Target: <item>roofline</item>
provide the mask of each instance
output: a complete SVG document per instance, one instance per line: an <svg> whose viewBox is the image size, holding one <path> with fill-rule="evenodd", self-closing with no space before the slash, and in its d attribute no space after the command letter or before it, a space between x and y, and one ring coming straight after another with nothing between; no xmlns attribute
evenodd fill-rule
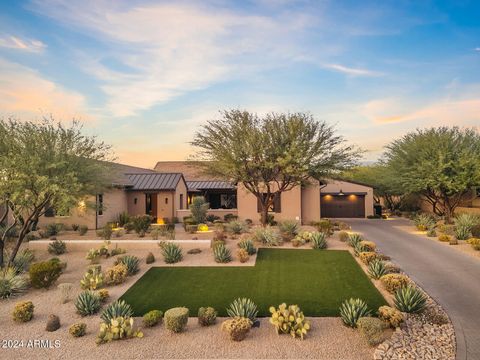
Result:
<svg viewBox="0 0 480 360"><path fill-rule="evenodd" d="M349 179L337 178L332 178L332 180L336 181L340 181L350 183L359 185L371 188L372 188L373 190L374 186L372 186L372 185L356 181L348 180Z"/></svg>

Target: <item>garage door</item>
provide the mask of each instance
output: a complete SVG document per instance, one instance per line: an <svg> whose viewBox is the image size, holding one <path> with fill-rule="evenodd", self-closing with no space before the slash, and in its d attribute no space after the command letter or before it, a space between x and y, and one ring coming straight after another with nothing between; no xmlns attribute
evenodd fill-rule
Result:
<svg viewBox="0 0 480 360"><path fill-rule="evenodd" d="M330 218L361 218L365 217L365 195L333 195L327 194L321 196L321 217Z"/></svg>

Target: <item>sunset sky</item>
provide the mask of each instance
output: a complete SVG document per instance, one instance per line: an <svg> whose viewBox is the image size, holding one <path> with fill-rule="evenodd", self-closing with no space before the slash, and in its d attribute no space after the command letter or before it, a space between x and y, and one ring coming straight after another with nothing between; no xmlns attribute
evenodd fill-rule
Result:
<svg viewBox="0 0 480 360"><path fill-rule="evenodd" d="M51 114L63 122L75 118L82 120L87 131L112 144L119 162L152 168L157 160L182 160L193 151L188 144L201 123L218 116L218 110L236 108L262 113L273 111L305 111L336 126L339 132L352 142L366 150L365 160L375 160L389 141L415 128L441 125L480 126L480 1L297 1L275 0L249 1L108 1L39 0L37 1L0 1L0 116L33 119Z"/></svg>

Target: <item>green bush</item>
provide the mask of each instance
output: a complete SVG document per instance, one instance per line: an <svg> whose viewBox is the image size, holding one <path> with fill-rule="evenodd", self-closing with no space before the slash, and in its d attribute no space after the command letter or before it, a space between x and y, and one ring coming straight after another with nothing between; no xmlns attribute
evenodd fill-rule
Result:
<svg viewBox="0 0 480 360"><path fill-rule="evenodd" d="M13 320L17 322L26 322L30 321L33 317L34 307L33 303L30 301L26 301L22 302L16 303L13 311Z"/></svg>
<svg viewBox="0 0 480 360"><path fill-rule="evenodd" d="M85 335L87 326L85 323L75 323L69 327L69 333L74 337L81 337Z"/></svg>
<svg viewBox="0 0 480 360"><path fill-rule="evenodd" d="M384 331L386 326L384 322L378 318L370 317L361 317L357 322L357 327L361 335L366 339L367 343L371 346L375 346L379 344L385 340Z"/></svg>
<svg viewBox="0 0 480 360"><path fill-rule="evenodd" d="M144 237L150 226L153 220L152 216L146 215L137 215L131 219L132 221L132 227L135 232L140 236L138 237Z"/></svg>
<svg viewBox="0 0 480 360"><path fill-rule="evenodd" d="M357 299L350 298L349 300L345 300L342 304L340 308L340 315L344 324L353 328L357 327L358 320L362 317L366 317L370 315L370 311L366 303L362 300L357 298Z"/></svg>
<svg viewBox="0 0 480 360"><path fill-rule="evenodd" d="M52 254L59 255L64 254L66 251L66 243L60 240L56 240L52 242L51 242L48 247L48 252Z"/></svg>
<svg viewBox="0 0 480 360"><path fill-rule="evenodd" d="M214 308L210 307L200 307L198 313L198 321L201 326L209 326L215 324L217 315L217 311Z"/></svg>
<svg viewBox="0 0 480 360"><path fill-rule="evenodd" d="M131 276L139 272L139 265L140 261L138 257L131 255L125 255L120 257L115 261L114 265L122 264L126 266L128 276Z"/></svg>
<svg viewBox="0 0 480 360"><path fill-rule="evenodd" d="M98 312L101 306L100 296L94 292L90 290L86 290L79 294L75 301L75 306L77 310L77 313L81 315L81 316L85 316L92 315Z"/></svg>
<svg viewBox="0 0 480 360"><path fill-rule="evenodd" d="M349 233L345 231L341 231L338 233L339 239L339 240L343 242L347 242L349 239Z"/></svg>
<svg viewBox="0 0 480 360"><path fill-rule="evenodd" d="M45 233L46 237L50 237L55 236L60 234L64 227L64 225L60 223L56 224L54 223L50 223L46 225Z"/></svg>
<svg viewBox="0 0 480 360"><path fill-rule="evenodd" d="M234 220L227 223L225 227L228 232L234 234L241 234L247 231L248 231L248 226L245 222L236 220Z"/></svg>
<svg viewBox="0 0 480 360"><path fill-rule="evenodd" d="M165 263L169 264L176 263L182 261L183 257L182 251L181 247L174 243L170 242L166 243L164 243L160 245L162 254L164 258Z"/></svg>
<svg viewBox="0 0 480 360"><path fill-rule="evenodd" d="M117 285L122 283L125 282L128 275L128 268L122 263L120 263L106 270L104 279L106 284L109 285Z"/></svg>
<svg viewBox="0 0 480 360"><path fill-rule="evenodd" d="M118 317L122 317L127 318L133 316L133 311L132 307L123 300L117 300L106 307L101 314L101 318L104 323L108 324L114 319Z"/></svg>
<svg viewBox="0 0 480 360"><path fill-rule="evenodd" d="M23 274L17 273L15 269L11 267L7 268L0 269L0 299L4 299L16 296L21 294L28 289L28 281Z"/></svg>
<svg viewBox="0 0 480 360"><path fill-rule="evenodd" d="M110 224L105 224L101 229L97 231L97 235L105 240L110 240L113 233L113 230Z"/></svg>
<svg viewBox="0 0 480 360"><path fill-rule="evenodd" d="M247 251L248 255L254 255L256 252L257 251L254 245L254 243L252 239L250 238L244 238L237 243L238 247Z"/></svg>
<svg viewBox="0 0 480 360"><path fill-rule="evenodd" d="M146 260L146 264L150 264L155 262L155 258L153 253L151 252L150 251L147 255Z"/></svg>
<svg viewBox="0 0 480 360"><path fill-rule="evenodd" d="M313 223L313 227L314 225L316 227L318 231L326 233L327 235L328 236L332 234L333 234L333 224L331 220L327 219L320 219L322 220Z"/></svg>
<svg viewBox="0 0 480 360"><path fill-rule="evenodd" d="M297 221L289 220L285 220L287 221L282 221L278 223L278 228L284 240L289 241L293 239L294 237L298 235L299 231L299 225Z"/></svg>
<svg viewBox="0 0 480 360"><path fill-rule="evenodd" d="M209 207L210 206L208 202L206 202L204 197L202 196L195 196L192 200L191 205L190 203L189 208L191 212L191 217L194 223L196 224L205 223L207 214Z"/></svg>
<svg viewBox="0 0 480 360"><path fill-rule="evenodd" d="M213 248L214 260L218 263L227 263L232 261L232 257L231 252L225 245L220 243L220 244L215 245Z"/></svg>
<svg viewBox="0 0 480 360"><path fill-rule="evenodd" d="M327 247L327 243L326 234L323 232L316 232L312 233L311 241L311 245L313 249L326 249Z"/></svg>
<svg viewBox="0 0 480 360"><path fill-rule="evenodd" d="M117 218L117 222L119 227L124 227L125 225L125 224L129 223L131 218L128 212L124 211L124 212L118 214Z"/></svg>
<svg viewBox="0 0 480 360"><path fill-rule="evenodd" d="M379 280L383 275L385 275L388 273L385 264L382 260L375 259L375 260L369 262L368 267L368 274L369 274L371 278Z"/></svg>
<svg viewBox="0 0 480 360"><path fill-rule="evenodd" d="M58 279L61 274L63 270L61 263L53 261L47 261L36 263L31 265L29 270L30 280L33 287L38 288L48 288Z"/></svg>
<svg viewBox="0 0 480 360"><path fill-rule="evenodd" d="M165 328L173 332L178 333L184 331L188 321L189 313L189 309L184 307L178 307L167 310L164 315L164 320Z"/></svg>
<svg viewBox="0 0 480 360"><path fill-rule="evenodd" d="M418 313L422 312L425 308L426 304L426 297L421 290L414 286L408 285L397 290L395 294L394 301L395 305L400 311L408 313Z"/></svg>
<svg viewBox="0 0 480 360"><path fill-rule="evenodd" d="M256 304L251 300L247 298L237 298L231 303L227 309L227 314L231 317L244 317L249 319L252 323L255 323L258 311Z"/></svg>
<svg viewBox="0 0 480 360"><path fill-rule="evenodd" d="M81 225L78 230L80 236L81 236L85 235L88 231L88 226L84 225Z"/></svg>
<svg viewBox="0 0 480 360"><path fill-rule="evenodd" d="M254 230L253 235L253 239L258 242L266 246L277 246L281 244L282 240L280 235L275 229L270 226L266 226L268 227L259 227Z"/></svg>
<svg viewBox="0 0 480 360"><path fill-rule="evenodd" d="M143 325L146 327L152 327L156 325L161 321L163 314L163 312L159 310L154 310L147 312L143 317Z"/></svg>

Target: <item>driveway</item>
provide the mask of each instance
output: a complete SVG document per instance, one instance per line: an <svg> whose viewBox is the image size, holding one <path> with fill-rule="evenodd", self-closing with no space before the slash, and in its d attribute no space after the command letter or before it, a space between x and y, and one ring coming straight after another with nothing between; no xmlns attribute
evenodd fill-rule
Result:
<svg viewBox="0 0 480 360"><path fill-rule="evenodd" d="M375 242L380 251L391 257L408 275L431 295L448 313L452 320L455 329L457 341L457 359L480 359L480 260L413 233L404 228L412 223L405 219L382 220L348 219L353 231L363 233L366 238Z"/></svg>

